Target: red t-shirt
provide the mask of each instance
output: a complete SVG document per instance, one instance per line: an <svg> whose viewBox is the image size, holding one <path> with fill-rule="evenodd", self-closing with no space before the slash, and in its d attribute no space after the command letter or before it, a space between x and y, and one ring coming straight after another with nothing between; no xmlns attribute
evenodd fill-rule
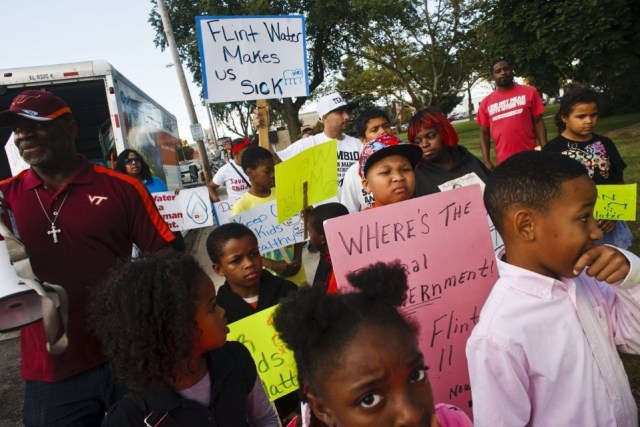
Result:
<svg viewBox="0 0 640 427"><path fill-rule="evenodd" d="M107 360L97 339L87 331L87 303L90 293L106 276L107 271L115 265L117 260L130 257L133 242L144 251L160 250L175 238L159 214L151 197L143 185L134 179L101 166L95 165L82 158L81 166L67 186L56 192L46 188L36 173L29 169L16 176L0 182L0 189L4 194L7 206L13 212L18 236L27 248L34 273L40 280L63 286L69 297L68 349L54 357L46 351L46 341L41 321L21 329L21 374L27 380L54 382L81 373ZM36 190L49 217L53 219L52 208L60 210L55 225L60 231L57 244L49 233L51 226L36 195ZM5 216L5 223L10 224Z"/></svg>
<svg viewBox="0 0 640 427"><path fill-rule="evenodd" d="M535 148L536 142L533 119L541 115L544 111L544 106L536 88L525 85L515 84L512 88L506 91L496 90L482 100L479 106L477 122L481 127L489 127L491 137L495 143L496 157L496 165L520 151L531 150Z"/></svg>

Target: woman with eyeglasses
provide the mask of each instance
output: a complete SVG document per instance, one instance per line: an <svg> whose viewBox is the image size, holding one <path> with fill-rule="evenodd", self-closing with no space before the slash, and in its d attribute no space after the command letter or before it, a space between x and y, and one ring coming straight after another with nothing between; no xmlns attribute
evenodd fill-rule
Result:
<svg viewBox="0 0 640 427"><path fill-rule="evenodd" d="M157 177L153 176L148 165L137 151L130 149L125 149L118 155L115 166L116 170L137 179L142 182L150 193L169 191L167 185ZM185 245L182 233L173 231L176 238L171 245L174 249L181 252L185 252Z"/></svg>
<svg viewBox="0 0 640 427"><path fill-rule="evenodd" d="M124 149L118 156L116 162L115 169L137 179L143 183L150 193L168 191L167 185L157 177L151 175L150 169L148 165L137 151L130 149Z"/></svg>

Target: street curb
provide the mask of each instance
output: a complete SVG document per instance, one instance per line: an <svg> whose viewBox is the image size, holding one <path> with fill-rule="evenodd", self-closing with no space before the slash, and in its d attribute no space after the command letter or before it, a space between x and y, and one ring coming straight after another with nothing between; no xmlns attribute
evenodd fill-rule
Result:
<svg viewBox="0 0 640 427"><path fill-rule="evenodd" d="M2 341L19 337L20 333L19 329L15 331L13 331L5 333L0 333L0 341Z"/></svg>

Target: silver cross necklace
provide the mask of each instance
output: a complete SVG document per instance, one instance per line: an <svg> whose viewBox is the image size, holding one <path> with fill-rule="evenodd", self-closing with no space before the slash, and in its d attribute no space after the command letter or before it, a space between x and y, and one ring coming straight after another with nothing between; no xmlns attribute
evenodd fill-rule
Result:
<svg viewBox="0 0 640 427"><path fill-rule="evenodd" d="M57 220L59 214L67 198L70 191L70 187L67 191L58 209L53 211L52 213L54 217L52 221L43 204L36 188L34 190L41 207L47 219L50 223L51 227L47 234L52 235L53 243L57 243L59 242L57 234L61 234L61 230L54 225Z"/></svg>

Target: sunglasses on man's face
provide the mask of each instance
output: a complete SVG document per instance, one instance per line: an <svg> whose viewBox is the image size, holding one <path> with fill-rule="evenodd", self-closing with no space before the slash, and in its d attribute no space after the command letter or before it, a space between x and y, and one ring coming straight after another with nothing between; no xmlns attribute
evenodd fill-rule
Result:
<svg viewBox="0 0 640 427"><path fill-rule="evenodd" d="M141 157L132 157L124 159L124 163L128 165L134 163L141 163L142 160Z"/></svg>

